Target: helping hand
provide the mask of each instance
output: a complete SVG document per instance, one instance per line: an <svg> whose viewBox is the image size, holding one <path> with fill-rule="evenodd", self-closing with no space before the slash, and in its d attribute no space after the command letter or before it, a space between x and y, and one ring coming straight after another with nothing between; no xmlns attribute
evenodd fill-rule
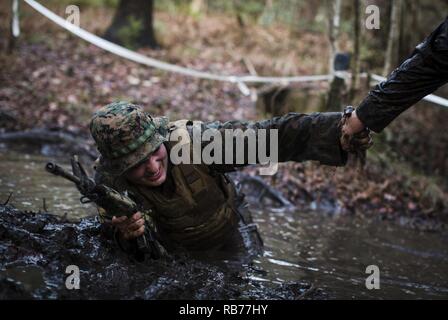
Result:
<svg viewBox="0 0 448 320"><path fill-rule="evenodd" d="M347 107L345 111L344 110L344 115L341 121L341 138L340 140L342 149L348 152L352 153L356 153L363 152L372 146L373 142L370 130L364 126L364 124L360 121L352 107Z"/></svg>
<svg viewBox="0 0 448 320"><path fill-rule="evenodd" d="M353 135L360 132L365 129L365 128L364 124L358 118L355 110L352 111L350 116L345 118L345 120L344 124L342 128L343 133L350 135Z"/></svg>

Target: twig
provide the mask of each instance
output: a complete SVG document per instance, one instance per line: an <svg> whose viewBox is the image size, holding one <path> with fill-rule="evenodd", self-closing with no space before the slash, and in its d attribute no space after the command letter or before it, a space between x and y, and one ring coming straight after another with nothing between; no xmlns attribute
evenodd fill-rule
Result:
<svg viewBox="0 0 448 320"><path fill-rule="evenodd" d="M43 201L43 210L44 212L48 212L46 204L46 200L44 196Z"/></svg>
<svg viewBox="0 0 448 320"><path fill-rule="evenodd" d="M258 76L258 74L253 64L250 60L250 59L244 56L243 56L242 60L250 74L254 76Z"/></svg>
<svg viewBox="0 0 448 320"><path fill-rule="evenodd" d="M8 203L13 193L14 192L10 192L10 193L6 201L3 205L5 205L5 207Z"/></svg>
<svg viewBox="0 0 448 320"><path fill-rule="evenodd" d="M314 284L311 284L310 288L307 289L295 299L299 300L303 300L307 296L313 292L314 292L316 288L315 288Z"/></svg>

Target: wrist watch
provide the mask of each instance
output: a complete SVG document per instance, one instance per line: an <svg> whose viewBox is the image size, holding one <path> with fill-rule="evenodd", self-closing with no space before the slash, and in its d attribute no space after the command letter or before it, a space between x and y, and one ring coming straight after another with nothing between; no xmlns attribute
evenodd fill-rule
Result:
<svg viewBox="0 0 448 320"><path fill-rule="evenodd" d="M343 115L346 118L352 117L351 116L355 109L354 110L353 106L347 106L344 108Z"/></svg>

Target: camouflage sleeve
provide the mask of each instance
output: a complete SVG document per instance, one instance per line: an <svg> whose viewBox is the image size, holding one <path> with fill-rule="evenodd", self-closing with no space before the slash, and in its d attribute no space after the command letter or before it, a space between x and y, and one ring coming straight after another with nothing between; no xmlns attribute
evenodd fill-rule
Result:
<svg viewBox="0 0 448 320"><path fill-rule="evenodd" d="M406 110L427 95L433 92L448 81L448 17L425 41L417 46L412 55L390 74L387 80L377 85L362 102L356 111L359 118L365 125L376 132L380 132L401 113Z"/></svg>
<svg viewBox="0 0 448 320"><path fill-rule="evenodd" d="M318 113L309 114L289 113L283 116L257 122L237 121L201 123L202 132L208 129L213 129L220 134L222 142L222 156L221 164L211 164L213 168L223 171L230 171L234 168L256 163L261 163L259 155L259 146L263 143L266 147L266 152L261 153L271 156L271 152L278 151L278 162L314 160L326 165L340 166L345 164L347 160L347 153L340 148L340 131L339 124L342 114L338 112ZM245 133L250 129L254 133L257 149L251 149L249 145L250 138L245 139L243 151L237 144L237 140L231 135L238 129ZM271 141L271 130L277 130L277 141ZM231 152L232 160L231 165L225 165L229 162L225 154ZM205 148L209 142L202 142L203 155ZM266 140L260 132L262 128L265 132ZM230 150L228 145L233 145ZM238 152L240 157L238 162Z"/></svg>

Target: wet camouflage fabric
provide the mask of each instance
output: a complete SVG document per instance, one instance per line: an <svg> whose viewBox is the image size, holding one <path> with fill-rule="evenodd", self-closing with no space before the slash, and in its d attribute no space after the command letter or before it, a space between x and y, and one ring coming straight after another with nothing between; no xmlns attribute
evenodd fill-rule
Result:
<svg viewBox="0 0 448 320"><path fill-rule="evenodd" d="M343 113L335 112L333 113L316 113L308 115L296 113L290 113L284 116L256 122L240 121L218 122L206 122L181 120L169 125L171 135L175 130L183 128L191 139L193 139L193 127L198 125L203 133L206 129L216 129L222 137L223 147L226 143L225 129L239 129L243 130L252 129L256 132L260 129L266 129L269 138L269 130L278 129L279 162L315 160L327 165L344 165L347 160L347 153L341 149L340 144L341 129L339 125ZM133 189L123 177L117 177L110 173L109 169L102 160L97 168L95 179L98 183L104 183L120 191ZM220 176L227 172L248 164L248 149L246 145L245 149L244 162L238 165L216 164L209 165L214 177ZM210 201L205 197L200 197L198 201ZM202 142L201 147L205 148L209 142ZM203 207L203 203L198 202L196 208ZM154 211L153 215L156 220L158 212ZM267 141L266 146L269 147L271 141ZM154 210L153 206L145 209ZM177 166L171 165L171 170ZM237 150L235 144L233 150ZM196 211L193 207L191 212ZM176 186L176 181L172 185Z"/></svg>
<svg viewBox="0 0 448 320"><path fill-rule="evenodd" d="M165 117L153 118L149 115L145 113L141 107L127 102L120 101L112 103L103 107L93 114L90 124L90 130L98 149L102 156L103 165L110 173L117 174L121 174L127 169L141 161L157 148L162 142L166 141L168 119Z"/></svg>
<svg viewBox="0 0 448 320"><path fill-rule="evenodd" d="M182 123L192 136L193 125L200 127L202 133L208 129L218 130L222 138L222 147L226 145L226 129L239 129L244 130L253 129L258 139L257 130L266 128L266 144L267 154L270 154L269 130L278 129L278 162L315 160L325 165L340 166L345 164L347 160L347 153L341 149L340 143L341 131L339 125L342 116L340 112L312 113L311 114L289 113L283 116L261 121L249 121L207 122L182 120L175 123ZM90 126L92 135L97 143L98 148L102 156L100 160L99 171L115 176L122 174L125 170L143 159L163 142L167 140L168 134L166 130L174 128L174 123L167 124L167 118L151 118L142 112L140 107L128 103L120 102L108 105L95 113ZM224 172L249 164L249 149L246 141L244 160L242 164L229 165L225 164L225 148L222 153L223 157L221 164L212 164L211 168ZM205 140L202 144L202 150L210 143ZM233 140L233 151L237 150L236 145L236 139ZM233 163L236 163L236 153L234 159ZM136 147L135 151L127 152ZM119 156L122 152L125 156Z"/></svg>
<svg viewBox="0 0 448 320"><path fill-rule="evenodd" d="M326 113L315 113L311 114L289 113L283 116L260 121L242 121L214 122L200 123L202 132L207 129L212 128L218 130L221 134L223 147L226 143L225 129L240 129L244 131L248 129L252 129L256 132L260 129L266 129L266 137L268 138L266 143L267 155L270 151L269 131L272 129L278 129L278 162L284 162L291 161L300 162L308 160L319 161L323 165L341 166L345 165L347 161L347 153L341 149L340 142L341 132L339 124L343 114L339 112L330 112ZM248 165L249 157L248 153L249 147L245 145L244 163L235 165L215 164L210 165L215 169L222 171L230 171L237 167ZM224 163L225 157L225 153L223 149L223 156L222 163ZM209 143L203 142L202 149ZM235 139L233 150L236 150ZM236 163L235 155L232 163ZM259 163L258 157L256 162Z"/></svg>
<svg viewBox="0 0 448 320"><path fill-rule="evenodd" d="M362 102L356 111L359 118L365 125L376 132L380 132L399 115L427 95L431 93L444 84L448 82L448 18L441 24L420 44L416 48L409 58L390 74L387 80L377 85Z"/></svg>

